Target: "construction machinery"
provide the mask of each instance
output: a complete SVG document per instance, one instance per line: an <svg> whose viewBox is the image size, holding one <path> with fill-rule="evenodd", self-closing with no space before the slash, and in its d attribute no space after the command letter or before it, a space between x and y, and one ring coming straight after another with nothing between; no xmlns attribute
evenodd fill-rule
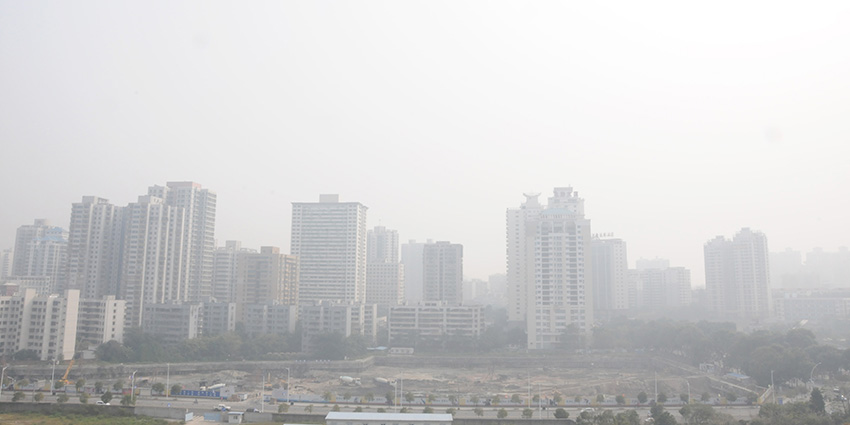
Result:
<svg viewBox="0 0 850 425"><path fill-rule="evenodd" d="M57 381L63 385L69 385L72 383L71 382L67 380L70 371L75 362L75 359L72 359L69 364L63 376Z"/></svg>

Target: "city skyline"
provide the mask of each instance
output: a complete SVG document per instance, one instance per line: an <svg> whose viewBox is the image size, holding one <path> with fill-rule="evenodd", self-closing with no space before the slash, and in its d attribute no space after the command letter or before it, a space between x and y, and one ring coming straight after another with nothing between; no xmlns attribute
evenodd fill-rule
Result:
<svg viewBox="0 0 850 425"><path fill-rule="evenodd" d="M12 247L16 227L42 217L66 228L70 204L85 196L99 196L125 206L155 181L198 181L220 194L216 207L218 244L237 239L249 246L277 246L289 253L291 203L334 192L369 206L370 228L379 225L398 230L400 240L452 240L465 246L464 270L471 279L505 272L503 213L522 202L522 194L570 184L580 189L595 229L626 241L630 259L662 257L691 270L693 284L703 287L702 243L746 226L766 233L774 250L823 248L830 251L850 244L850 228L843 220L850 202L841 190L850 184L845 162L850 155L846 74L850 74L850 6L839 2L808 7L763 2L690 5L463 2L354 4L264 3L248 8L211 0L198 7L187 4L51 4L48 8L26 2L7 2L0 6L0 145L0 200L0 250Z"/></svg>

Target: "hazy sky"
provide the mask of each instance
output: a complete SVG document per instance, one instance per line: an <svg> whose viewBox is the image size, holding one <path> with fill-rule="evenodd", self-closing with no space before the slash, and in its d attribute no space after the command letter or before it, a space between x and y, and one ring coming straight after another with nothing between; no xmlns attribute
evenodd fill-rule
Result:
<svg viewBox="0 0 850 425"><path fill-rule="evenodd" d="M0 1L0 15L0 248L12 247L16 228L41 216L67 228L71 204L85 195L103 196L122 206L144 193L149 185L193 179L218 193L217 240L238 239L248 246L277 245L289 250L291 202L317 201L319 193L339 193L342 201L359 201L369 207L369 224L398 229L402 240L431 238L465 244L465 275L482 278L505 269L505 209L519 206L528 190L550 195L553 186L572 185L584 199L594 232L612 232L628 242L630 265L638 258L659 256L691 269L694 285L704 284L702 244L718 234L730 236L744 226L766 232L771 250L850 246L850 2L658 2L432 1L176 2Z"/></svg>

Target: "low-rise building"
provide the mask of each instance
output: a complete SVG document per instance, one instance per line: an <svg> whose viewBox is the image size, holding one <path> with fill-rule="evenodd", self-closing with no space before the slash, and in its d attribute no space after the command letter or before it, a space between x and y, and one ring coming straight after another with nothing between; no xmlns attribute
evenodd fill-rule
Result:
<svg viewBox="0 0 850 425"><path fill-rule="evenodd" d="M165 343L177 343L187 339L198 338L200 327L201 304L175 303L148 304L144 306L142 318L142 330L147 333L154 334L161 338Z"/></svg>
<svg viewBox="0 0 850 425"><path fill-rule="evenodd" d="M19 350L32 350L43 360L63 358L70 359L74 356L77 331L77 322L80 299L78 290L67 290L62 294L38 295L34 289L24 289L14 296L0 296L0 336L0 356L10 356Z"/></svg>
<svg viewBox="0 0 850 425"><path fill-rule="evenodd" d="M247 304L243 306L242 314L242 321L245 325L245 330L251 335L274 334L281 335L295 332L298 316L298 307L295 305L282 304L274 302L263 304Z"/></svg>
<svg viewBox="0 0 850 425"><path fill-rule="evenodd" d="M123 344L124 328L126 317L126 302L122 300L116 300L114 296L109 295L99 299L81 299L77 323L77 339L87 344L98 345L113 340Z"/></svg>
<svg viewBox="0 0 850 425"><path fill-rule="evenodd" d="M312 341L316 336L327 333L338 333L345 337L353 335L363 335L371 345L375 342L377 334L377 304L346 303L322 301L309 305L304 305L301 310L302 338L302 351L309 352L313 350Z"/></svg>
<svg viewBox="0 0 850 425"><path fill-rule="evenodd" d="M441 302L426 302L416 305L406 305L391 307L388 319L389 344L405 343L418 339L429 338L434 339L446 336L458 336L474 338L478 338L483 330L483 323L481 315L481 306L475 305L468 306L458 305L447 305Z"/></svg>

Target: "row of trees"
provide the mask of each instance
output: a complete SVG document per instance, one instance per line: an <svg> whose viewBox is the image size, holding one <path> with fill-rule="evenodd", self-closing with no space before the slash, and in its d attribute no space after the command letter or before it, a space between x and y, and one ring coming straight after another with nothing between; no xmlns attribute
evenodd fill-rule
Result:
<svg viewBox="0 0 850 425"><path fill-rule="evenodd" d="M663 351L678 354L696 366L701 363L718 363L724 368L735 368L756 379L763 387L770 383L770 371L774 370L774 379L778 383L794 378L808 381L814 365L819 365L816 371L839 378L842 368L850 364L850 350L841 350L834 347L818 344L814 334L810 330L797 328L782 332L762 330L747 334L735 330L734 324L710 322L678 322L666 320L643 322L623 319L607 323L594 329L591 348L600 349L639 349Z"/></svg>
<svg viewBox="0 0 850 425"><path fill-rule="evenodd" d="M279 335L275 334L251 336L241 326L236 331L212 336L204 336L174 344L167 344L156 335L145 333L136 327L126 330L123 344L113 340L99 346L95 354L99 360L113 363L203 361L258 360L276 360L279 353L299 352L301 346L300 335L296 334Z"/></svg>

